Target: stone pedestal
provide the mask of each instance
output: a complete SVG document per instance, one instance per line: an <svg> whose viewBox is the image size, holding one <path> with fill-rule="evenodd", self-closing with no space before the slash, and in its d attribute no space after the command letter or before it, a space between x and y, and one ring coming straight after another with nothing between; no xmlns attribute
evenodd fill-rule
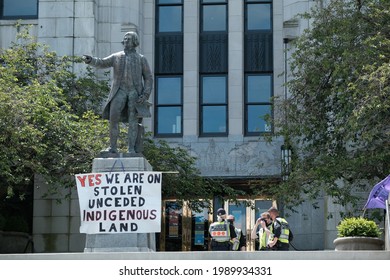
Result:
<svg viewBox="0 0 390 280"><path fill-rule="evenodd" d="M84 252L147 252L156 251L155 233L119 233L115 234L86 234L86 243ZM152 167L146 159L142 157L130 157L125 158L121 156L114 158L96 158L93 160L92 173L103 172L134 171L152 171Z"/></svg>

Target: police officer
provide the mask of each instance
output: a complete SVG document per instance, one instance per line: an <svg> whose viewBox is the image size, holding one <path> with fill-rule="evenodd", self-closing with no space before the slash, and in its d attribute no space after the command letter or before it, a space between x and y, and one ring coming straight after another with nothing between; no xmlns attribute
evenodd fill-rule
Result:
<svg viewBox="0 0 390 280"><path fill-rule="evenodd" d="M288 251L289 249L289 237L290 231L288 223L284 218L279 217L279 212L276 207L271 207L268 211L271 217L272 221L272 226L271 231L273 234L273 239L268 245L270 249L281 251Z"/></svg>
<svg viewBox="0 0 390 280"><path fill-rule="evenodd" d="M235 217L233 215L229 215L227 218L228 223L230 223L234 227L238 241L232 244L232 250L235 251L246 251L246 239L241 229L234 226Z"/></svg>
<svg viewBox="0 0 390 280"><path fill-rule="evenodd" d="M226 221L226 212L223 208L217 209L217 221L211 224L209 228L209 234L212 239L211 244L211 251L227 251L231 250L232 244L238 241L237 236L235 232L234 226L230 224Z"/></svg>
<svg viewBox="0 0 390 280"><path fill-rule="evenodd" d="M259 245L258 249L262 251L269 250L268 243L273 239L273 235L271 231L272 221L269 212L263 212L260 217L261 218L257 219L256 223L251 233L251 238L255 240L259 237ZM257 231L259 225L260 227L259 231Z"/></svg>

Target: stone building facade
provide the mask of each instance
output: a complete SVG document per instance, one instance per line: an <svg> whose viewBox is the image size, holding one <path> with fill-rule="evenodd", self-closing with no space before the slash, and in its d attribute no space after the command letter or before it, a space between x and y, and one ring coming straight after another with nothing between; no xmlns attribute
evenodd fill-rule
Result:
<svg viewBox="0 0 390 280"><path fill-rule="evenodd" d="M150 101L154 104L153 118L145 120L145 125L156 138L163 138L173 146L185 147L190 153L198 158L197 165L203 176L225 178L232 186L243 185L251 179L281 181L281 148L284 140L276 137L269 143L263 136L271 134L275 128L267 124L263 116L277 117L279 108L273 106L273 98L284 98L287 93L284 84L287 55L284 51L288 45L289 40L299 35L310 23L294 18L299 13L307 11L322 1L298 0L91 0L29 0L25 2L34 7L25 11L19 1L0 0L0 48L6 48L15 37L17 31L14 25L18 18L23 18L22 24L31 24L33 33L39 41L45 43L60 55L76 55L91 54L102 58L122 49L121 42L125 31L136 30L141 38L140 50L150 62L155 77L155 88ZM77 194L72 193L72 200L59 205L55 203L56 197L41 198L45 187L37 177L34 210L34 238L37 252L68 251L82 251L84 237L78 233L78 215ZM296 247L303 250L332 249L339 209L323 198L318 201L319 209L313 210L310 202L299 207L297 213L287 213L294 232ZM192 213L186 208L177 209L173 198L163 203L165 212L173 211L181 217L180 229L171 229L169 218L164 216L160 244L161 250L204 250L206 245L194 244L193 222L185 220L195 216L208 221L213 217L206 212ZM264 196L252 199L257 209L234 205L226 201L214 201L214 207L224 206L229 212L237 215L239 225L249 234L259 212L268 208L273 202ZM336 219L326 220L327 215L333 212ZM75 71L83 71L85 65L77 65ZM248 239L248 248L254 250L252 242Z"/></svg>

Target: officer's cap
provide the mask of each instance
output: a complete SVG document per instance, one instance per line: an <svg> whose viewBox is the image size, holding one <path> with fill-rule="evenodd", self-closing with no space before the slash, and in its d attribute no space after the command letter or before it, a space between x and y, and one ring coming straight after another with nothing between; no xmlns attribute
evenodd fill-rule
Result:
<svg viewBox="0 0 390 280"><path fill-rule="evenodd" d="M226 212L223 208L219 208L217 211L217 215L219 216L226 215Z"/></svg>

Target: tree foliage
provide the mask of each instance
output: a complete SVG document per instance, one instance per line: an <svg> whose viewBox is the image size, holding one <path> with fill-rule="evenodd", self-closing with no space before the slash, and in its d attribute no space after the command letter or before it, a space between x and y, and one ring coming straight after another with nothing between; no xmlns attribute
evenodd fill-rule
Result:
<svg viewBox="0 0 390 280"><path fill-rule="evenodd" d="M72 182L63 179L69 174L89 172L92 160L97 151L101 149L105 140L107 125L94 113L102 100L102 93L108 87L101 83L89 72L81 77L77 77L72 71L72 65L77 61L70 57L58 57L55 52L49 51L47 46L36 42L35 38L29 34L29 27L24 28L19 31L15 42L8 49L0 50L0 201L0 212L10 221L26 214L31 214L31 200L25 198L31 198L35 175L40 173L50 185L70 186ZM77 84L90 85L89 89L94 94L87 98L83 111L79 109L80 105L73 97L78 94L84 95L84 90L77 90ZM2 224L7 230L7 222Z"/></svg>
<svg viewBox="0 0 390 280"><path fill-rule="evenodd" d="M288 83L290 96L285 104L285 115L281 121L282 131L287 143L292 146L294 153L292 172L287 183L276 192L284 197L287 203L299 203L302 199L302 193L314 198L321 194L327 194L334 198L335 202L345 205L356 200L353 192L362 180L372 183L379 181L390 173L390 90L389 86L390 68L390 2L386 0L344 1L334 0L321 9L315 9L303 16L311 21L311 28L305 31L302 36L292 42L294 49L290 60L291 78Z"/></svg>
<svg viewBox="0 0 390 280"><path fill-rule="evenodd" d="M64 175L87 171L96 150L102 147L106 126L90 109L81 113L72 106L69 93L74 89L64 86L64 82L77 84L80 80L71 71L73 60L68 57L58 57L55 52L49 52L44 45L35 42L33 37L28 34L28 28L18 34L18 43L14 43L9 49L1 50L0 57L0 121L0 144L2 152L0 156L0 166L1 186L2 190L7 189L8 195L12 195L17 188L25 189L35 174L41 174L46 177L48 181L56 181Z"/></svg>

